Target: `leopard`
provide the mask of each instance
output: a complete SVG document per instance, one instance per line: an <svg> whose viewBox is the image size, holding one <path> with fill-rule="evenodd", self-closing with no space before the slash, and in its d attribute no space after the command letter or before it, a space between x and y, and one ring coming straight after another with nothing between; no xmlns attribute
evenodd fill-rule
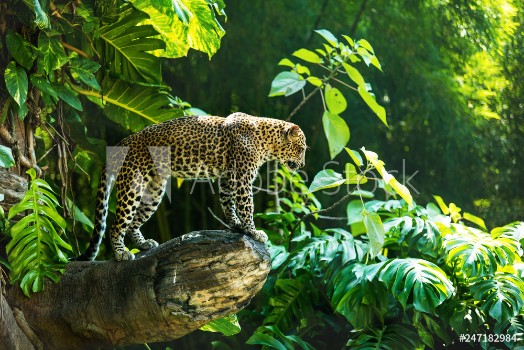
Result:
<svg viewBox="0 0 524 350"><path fill-rule="evenodd" d="M94 228L89 246L76 260L85 261L95 260L105 232L110 197L113 185L116 189L116 204L115 218L110 231L110 239L115 261L135 260L134 254L125 247L124 239L127 234L141 251L159 246L154 239L145 239L140 230L142 226L156 211L166 191L166 187L171 177L183 179L207 179L218 180L219 199L226 223L231 231L247 235L260 242L266 242L268 237L264 231L256 228L254 222L253 183L261 166L269 161L276 161L294 172L305 165L306 139L304 132L294 123L277 119L254 116L237 112L226 117L212 116L189 116L176 118L148 126L140 131L126 137L107 153L105 169L101 174L96 197Z"/></svg>

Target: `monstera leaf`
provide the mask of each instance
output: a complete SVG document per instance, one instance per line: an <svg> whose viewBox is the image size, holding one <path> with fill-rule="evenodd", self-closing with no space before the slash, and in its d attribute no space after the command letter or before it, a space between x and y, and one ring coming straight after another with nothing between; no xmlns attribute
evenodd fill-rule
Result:
<svg viewBox="0 0 524 350"><path fill-rule="evenodd" d="M434 309L452 296L454 289L453 285L444 272L437 266L425 260L408 258L404 259L397 258L388 261L380 272L379 279L384 282L393 296L399 300L403 307L406 307L410 295L413 301L413 305L416 310L434 314Z"/></svg>
<svg viewBox="0 0 524 350"><path fill-rule="evenodd" d="M372 329L370 328L363 331L355 338L350 340L347 344L348 348L357 350L362 349L419 349L421 345L420 339L415 328L410 325L397 323L399 324L391 324L386 326L382 329Z"/></svg>
<svg viewBox="0 0 524 350"><path fill-rule="evenodd" d="M503 323L508 321L519 313L524 305L524 281L518 277L508 273L497 272L493 278L487 279L478 278L471 286L471 291L474 297L479 303L481 309L488 314L499 323Z"/></svg>
<svg viewBox="0 0 524 350"><path fill-rule="evenodd" d="M519 255L518 253L520 246L519 242L512 236L502 236L495 238L490 234L456 223L453 227L457 233L449 234L444 236L446 253L448 253L447 260L448 264L453 265L467 277L485 276L494 274L498 268L513 264Z"/></svg>

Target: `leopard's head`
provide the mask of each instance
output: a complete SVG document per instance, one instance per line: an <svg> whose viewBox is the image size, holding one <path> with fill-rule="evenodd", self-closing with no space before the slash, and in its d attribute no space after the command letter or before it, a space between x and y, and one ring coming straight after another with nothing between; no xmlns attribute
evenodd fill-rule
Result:
<svg viewBox="0 0 524 350"><path fill-rule="evenodd" d="M306 140L304 133L297 125L290 123L286 123L284 134L284 140L281 151L278 157L279 162L283 163L289 170L294 171L304 166L305 164Z"/></svg>

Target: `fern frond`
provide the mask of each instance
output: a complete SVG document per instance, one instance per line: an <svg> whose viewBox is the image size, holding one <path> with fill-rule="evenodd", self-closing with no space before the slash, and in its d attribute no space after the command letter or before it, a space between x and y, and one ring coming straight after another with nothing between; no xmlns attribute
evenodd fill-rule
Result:
<svg viewBox="0 0 524 350"><path fill-rule="evenodd" d="M11 266L10 277L12 281L20 281L20 285L25 295L29 296L31 292L43 290L44 278L47 277L56 282L63 271L62 264L67 262L67 257L63 250L73 251L71 247L58 233L57 227L62 234L66 227L66 222L55 209L59 203L51 188L44 180L36 179L36 172L31 168L28 172L32 180L29 188L22 200L10 209L8 219L13 219L17 214L26 213L25 217L12 226L10 233L12 238L6 248L9 263Z"/></svg>

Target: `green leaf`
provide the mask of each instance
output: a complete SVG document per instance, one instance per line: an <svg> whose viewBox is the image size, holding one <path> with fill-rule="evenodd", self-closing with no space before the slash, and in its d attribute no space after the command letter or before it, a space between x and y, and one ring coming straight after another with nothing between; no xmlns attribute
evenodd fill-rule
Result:
<svg viewBox="0 0 524 350"><path fill-rule="evenodd" d="M483 219L467 212L464 212L462 216L464 219L476 224L477 225L485 230L487 230L487 228Z"/></svg>
<svg viewBox="0 0 524 350"><path fill-rule="evenodd" d="M333 187L337 187L346 182L346 179L340 174L331 169L326 169L317 173L314 178L309 188L309 192L313 192Z"/></svg>
<svg viewBox="0 0 524 350"><path fill-rule="evenodd" d="M441 197L437 195L433 195L434 198L437 203L442 211L443 214L447 215L450 213L449 210L449 209Z"/></svg>
<svg viewBox="0 0 524 350"><path fill-rule="evenodd" d="M330 87L328 84L325 88L325 99L327 108L331 114L335 114L337 115L345 111L347 107L347 102L345 98L339 89Z"/></svg>
<svg viewBox="0 0 524 350"><path fill-rule="evenodd" d="M68 62L69 58L66 54L63 47L58 39L54 37L49 37L43 32L41 32L38 38L38 47L39 51L38 62L39 69L44 70L47 74L51 74L55 70L60 68Z"/></svg>
<svg viewBox="0 0 524 350"><path fill-rule="evenodd" d="M293 56L297 57L307 62L320 64L324 62L323 59L314 52L304 48L301 48L293 53Z"/></svg>
<svg viewBox="0 0 524 350"><path fill-rule="evenodd" d="M82 112L83 108L83 107L80 101L73 91L67 87L63 85L53 84L53 87L57 94L60 99L61 99L72 107Z"/></svg>
<svg viewBox="0 0 524 350"><path fill-rule="evenodd" d="M444 271L434 264L430 262L420 259L407 258L407 259L396 258L388 261L380 273L379 280L383 281L388 287L394 297L398 299L402 306L406 308L411 295L413 305L416 310L429 313L434 313L436 308L453 295L454 287Z"/></svg>
<svg viewBox="0 0 524 350"><path fill-rule="evenodd" d="M279 350L288 350L281 342L269 335L262 333L254 333L246 342L246 344L257 345L269 346L270 347Z"/></svg>
<svg viewBox="0 0 524 350"><path fill-rule="evenodd" d="M149 18L143 22L149 24L159 33L158 37L162 39L166 44L165 50L159 51L155 51L155 55L170 58L174 58L186 56L190 48L207 53L210 58L220 47L221 38L224 36L225 32L215 17L213 10L209 5L207 1L195 0L176 0L174 3L169 0L149 1L151 0L131 0L134 6L149 15ZM223 12L223 6L221 4L219 12Z"/></svg>
<svg viewBox="0 0 524 350"><path fill-rule="evenodd" d="M240 332L241 330L236 314L231 315L226 317L214 320L199 329L203 331L215 332L219 332L226 336L231 336L236 334Z"/></svg>
<svg viewBox="0 0 524 350"><path fill-rule="evenodd" d="M374 53L374 51L371 45L368 41L364 39L361 39L357 41L357 45L364 47L367 50L371 53Z"/></svg>
<svg viewBox="0 0 524 350"><path fill-rule="evenodd" d="M360 95L364 101L386 126L387 126L386 113L385 109L377 103L374 97L366 90L364 86L358 86L358 91Z"/></svg>
<svg viewBox="0 0 524 350"><path fill-rule="evenodd" d="M351 47L354 47L355 43L354 43L353 39L346 35L342 35L346 40Z"/></svg>
<svg viewBox="0 0 524 350"><path fill-rule="evenodd" d="M299 91L306 85L306 81L297 73L293 71L288 71L286 72L282 72L277 75L272 82L269 97L280 96L288 96L293 94Z"/></svg>
<svg viewBox="0 0 524 350"><path fill-rule="evenodd" d="M73 209L73 211L74 219L82 224L86 225L86 226L92 230L94 229L94 225L92 221L82 212L78 206L76 206L70 198L67 198L67 205L68 207Z"/></svg>
<svg viewBox="0 0 524 350"><path fill-rule="evenodd" d="M358 70L350 65L344 62L342 62L342 64L346 72L352 81L356 83L359 87L361 86L365 88L365 81L364 79Z"/></svg>
<svg viewBox="0 0 524 350"><path fill-rule="evenodd" d="M524 282L518 277L508 273L497 272L492 278L485 279L481 278L477 279L471 286L471 291L474 297L479 303L481 309L500 324L504 324L509 321L512 317L516 316L524 306Z"/></svg>
<svg viewBox="0 0 524 350"><path fill-rule="evenodd" d="M348 220L347 224L350 225L360 222L363 222L364 218L363 212L364 208L363 204L360 199L356 200L353 200L349 202L346 208L346 211Z"/></svg>
<svg viewBox="0 0 524 350"><path fill-rule="evenodd" d="M159 123L174 118L182 116L183 112L179 109L171 107L172 98L167 91L155 87L143 86L137 84L131 85L121 80L113 81L106 78L102 85L103 89L103 93L95 93L91 91L87 91L79 90L80 93L84 93L103 100L105 106L104 113L112 120L133 131L139 131L149 125Z"/></svg>
<svg viewBox="0 0 524 350"><path fill-rule="evenodd" d="M367 231L367 235L369 239L370 245L370 253L372 258L376 256L380 251L384 245L384 241L385 233L383 225L379 215L373 212L366 212L362 215L365 217L363 221Z"/></svg>
<svg viewBox="0 0 524 350"><path fill-rule="evenodd" d="M286 58L283 59L278 62L278 65L287 66L293 68L295 67L295 64L293 62Z"/></svg>
<svg viewBox="0 0 524 350"><path fill-rule="evenodd" d="M8 49L10 53L17 62L19 64L28 70L32 68L34 60L37 58L38 52L36 48L32 44L25 40L22 36L17 33L13 32L9 30L6 36L6 44Z"/></svg>
<svg viewBox="0 0 524 350"><path fill-rule="evenodd" d="M310 83L315 86L320 87L323 85L323 81L319 78L314 76L310 76L306 78L306 81Z"/></svg>
<svg viewBox="0 0 524 350"><path fill-rule="evenodd" d="M338 45L338 41L334 35L330 32L329 31L324 29L319 29L321 30L315 30L315 32L322 36L326 41L334 47L337 47Z"/></svg>
<svg viewBox="0 0 524 350"><path fill-rule="evenodd" d="M26 295L39 291L43 288L45 277L50 278L54 281L58 281L59 274L63 273L63 262L67 261L67 257L61 249L71 250L71 246L60 237L54 225L61 229L65 228L65 221L56 210L57 198L49 191L51 186L41 179L36 179L36 173L33 168L27 171L32 180L22 201L10 208L8 216L10 220L19 213L24 212L25 216L11 227L12 240L5 246L11 268L10 277L11 281L20 281L20 286Z"/></svg>
<svg viewBox="0 0 524 350"><path fill-rule="evenodd" d="M99 33L101 40L97 41L97 50L104 53L104 59L110 70L128 81L144 82L149 83L160 83L162 79L161 74L161 59L146 51L151 51L165 48L165 44L161 39L151 38L159 33L150 25L137 25L148 18L147 14L130 7L121 14L120 18L117 22L101 27Z"/></svg>
<svg viewBox="0 0 524 350"><path fill-rule="evenodd" d="M6 86L8 91L18 105L20 106L24 105L27 98L28 88L28 81L27 74L24 68L18 66L15 61L11 61L7 66L4 73L4 77Z"/></svg>
<svg viewBox="0 0 524 350"><path fill-rule="evenodd" d="M94 75L95 71L96 73L100 67L100 65L94 61L81 57L77 57L73 59L72 58L70 63L71 65L70 69L72 74L75 79L79 79L86 84L91 87L97 90L101 90L100 86Z"/></svg>
<svg viewBox="0 0 524 350"><path fill-rule="evenodd" d="M15 165L15 162L13 157L11 148L7 147L3 145L0 145L0 167L8 168Z"/></svg>
<svg viewBox="0 0 524 350"><path fill-rule="evenodd" d="M30 80L33 86L35 87L43 93L53 97L58 100L58 94L54 87L51 84L47 79L46 77L40 75L34 74L30 75Z"/></svg>
<svg viewBox="0 0 524 350"><path fill-rule="evenodd" d="M349 141L350 137L350 133L349 128L344 120L339 116L335 114L330 113L329 111L325 111L323 115L322 120L324 131L327 139L330 152L331 159L333 159L337 154L341 152Z"/></svg>
<svg viewBox="0 0 524 350"><path fill-rule="evenodd" d="M450 233L444 236L445 246L447 256L445 262L468 277L493 275L500 267L511 265L519 259L520 253L519 254L520 245L519 241L512 237L503 236L495 238L489 234L460 224L454 224L452 226L454 233Z"/></svg>
<svg viewBox="0 0 524 350"><path fill-rule="evenodd" d="M360 167L364 165L361 155L357 152L359 151L352 150L346 147L345 148L345 149L355 164Z"/></svg>
<svg viewBox="0 0 524 350"><path fill-rule="evenodd" d="M305 74L309 76L311 74L309 68L298 63L295 66L295 70L296 70L298 74L303 75L301 74Z"/></svg>

